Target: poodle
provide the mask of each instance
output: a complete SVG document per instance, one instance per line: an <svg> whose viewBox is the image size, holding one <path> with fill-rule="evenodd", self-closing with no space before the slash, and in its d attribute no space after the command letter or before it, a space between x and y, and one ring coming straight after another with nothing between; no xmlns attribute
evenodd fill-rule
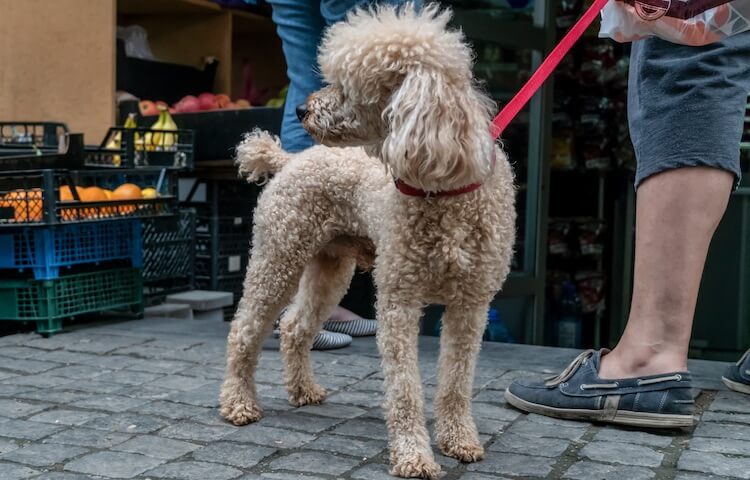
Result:
<svg viewBox="0 0 750 480"><path fill-rule="evenodd" d="M326 32L318 55L321 71L328 86L312 94L298 112L306 129L321 144L294 155L283 152L277 139L259 131L249 134L238 147L239 170L251 182L270 178L256 206L252 253L244 284L244 293L229 332L226 373L220 396L221 414L237 426L257 421L263 415L255 394L254 375L264 338L270 333L277 315L291 301L281 318L281 346L289 400L296 406L321 403L327 394L315 381L309 352L313 338L345 293L357 265L373 268L377 294L378 343L385 378L385 411L393 476L436 478L441 470L433 455L424 416L422 388L417 360L417 344L422 308L427 304L445 304L440 342L439 383L435 400L435 436L441 452L464 462L480 461L484 453L471 412L473 376L490 303L509 272L515 236L514 177L506 157L488 132L494 105L477 87L472 77L472 54L459 31L448 29L451 12L431 5L418 11L409 6L356 11Z"/></svg>

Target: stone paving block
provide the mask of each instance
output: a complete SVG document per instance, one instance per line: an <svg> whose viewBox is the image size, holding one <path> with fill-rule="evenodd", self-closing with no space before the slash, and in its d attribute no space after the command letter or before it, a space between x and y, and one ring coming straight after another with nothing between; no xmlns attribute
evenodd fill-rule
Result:
<svg viewBox="0 0 750 480"><path fill-rule="evenodd" d="M479 433L494 435L505 431L510 424L510 422L506 422L495 420L477 418L476 421L477 428Z"/></svg>
<svg viewBox="0 0 750 480"><path fill-rule="evenodd" d="M655 477L655 472L646 468L629 466L615 465L609 465L601 463L588 461L579 461L568 468L563 475L564 479L583 480L624 479L633 480L648 480Z"/></svg>
<svg viewBox="0 0 750 480"><path fill-rule="evenodd" d="M45 440L45 442L72 445L101 448L110 448L129 439L131 435L120 433L102 431L84 428L76 427L71 429L63 431L52 436Z"/></svg>
<svg viewBox="0 0 750 480"><path fill-rule="evenodd" d="M708 409L708 410L725 412L750 414L750 396L746 395L737 395L735 392L719 391Z"/></svg>
<svg viewBox="0 0 750 480"><path fill-rule="evenodd" d="M544 457L558 457L564 453L570 445L570 441L562 439L531 437L524 437L507 432L499 436L489 448L490 451L524 454L532 452L536 455Z"/></svg>
<svg viewBox="0 0 750 480"><path fill-rule="evenodd" d="M253 467L263 460L277 451L276 449L244 444L225 442L214 442L193 452L192 454L193 458L200 461L219 463L245 469Z"/></svg>
<svg viewBox="0 0 750 480"><path fill-rule="evenodd" d="M299 452L286 455L276 459L269 463L269 468L273 470L288 470L331 475L340 475L358 465L359 461L349 458L316 452Z"/></svg>
<svg viewBox="0 0 750 480"><path fill-rule="evenodd" d="M123 396L115 395L95 395L86 399L74 402L70 405L77 407L108 411L111 412L123 412L148 403L148 400L142 399L135 399Z"/></svg>
<svg viewBox="0 0 750 480"><path fill-rule="evenodd" d="M159 386L157 387L173 390L185 391L194 390L213 382L204 378L180 375L167 375L149 383L148 385Z"/></svg>
<svg viewBox="0 0 750 480"><path fill-rule="evenodd" d="M366 410L362 408L348 405L342 405L330 403L325 403L318 405L311 405L302 407L295 410L299 412L335 418L348 419L355 418L366 413Z"/></svg>
<svg viewBox="0 0 750 480"><path fill-rule="evenodd" d="M342 422L345 419L337 419L329 417L319 417L301 414L295 411L278 414L280 415L266 416L258 423L264 426L294 430L298 430L310 433L318 433Z"/></svg>
<svg viewBox="0 0 750 480"><path fill-rule="evenodd" d="M23 344L28 347L47 350L55 350L69 346L84 337L81 332L67 332L62 334L58 334L48 338L45 338L38 336L26 340Z"/></svg>
<svg viewBox="0 0 750 480"><path fill-rule="evenodd" d="M5 460L38 467L51 466L55 464L60 463L88 452L88 449L76 446L52 444L36 444L32 443L0 456L0 460Z"/></svg>
<svg viewBox="0 0 750 480"><path fill-rule="evenodd" d="M105 415L107 414L89 411L58 409L54 409L34 415L27 420L38 422L62 425L79 426L94 419L107 416Z"/></svg>
<svg viewBox="0 0 750 480"><path fill-rule="evenodd" d="M82 400L90 397L91 395L87 393L65 390L65 386L60 389L36 389L15 394L17 398L39 401L44 401L57 404L67 404Z"/></svg>
<svg viewBox="0 0 750 480"><path fill-rule="evenodd" d="M491 476L486 474L476 473L471 472L460 476L460 480L510 480L505 477L499 476Z"/></svg>
<svg viewBox="0 0 750 480"><path fill-rule="evenodd" d="M508 407L478 402L473 402L472 407L472 412L475 418L480 419L487 419L498 420L506 422L510 422L516 419L521 414L518 410Z"/></svg>
<svg viewBox="0 0 750 480"><path fill-rule="evenodd" d="M113 393L123 388L122 384L119 384L102 381L95 379L89 380L72 380L58 388L90 393L89 397L96 396L96 395Z"/></svg>
<svg viewBox="0 0 750 480"><path fill-rule="evenodd" d="M113 450L140 454L159 459L170 460L183 456L201 447L196 444L167 438L150 435L139 435L111 448Z"/></svg>
<svg viewBox="0 0 750 480"><path fill-rule="evenodd" d="M496 379L487 383L484 388L494 390L498 390L503 391L517 378L530 376L536 378L543 376L538 372L534 372L522 370L513 370L507 372Z"/></svg>
<svg viewBox="0 0 750 480"><path fill-rule="evenodd" d="M4 384L0 383L0 397L16 397L23 393L28 392L33 392L39 390L34 387L19 385Z"/></svg>
<svg viewBox="0 0 750 480"><path fill-rule="evenodd" d="M0 357L0 364L3 370L13 371L18 373L35 374L44 372L61 366L59 363L47 362L29 359L19 359L7 357Z"/></svg>
<svg viewBox="0 0 750 480"><path fill-rule="evenodd" d="M584 428L567 427L540 423L527 420L524 419L513 424L508 431L515 434L523 436L560 438L572 440L578 440L585 432Z"/></svg>
<svg viewBox="0 0 750 480"><path fill-rule="evenodd" d="M42 350L36 349L23 346L0 346L0 356L10 358L17 359L21 359L32 358L38 360L39 355L45 352Z"/></svg>
<svg viewBox="0 0 750 480"><path fill-rule="evenodd" d="M190 420L207 425L215 425L222 426L229 425L231 426L232 424L222 417L218 409L206 409L205 411L191 417L190 416ZM275 413L264 409L264 417L261 422L270 415L274 415Z"/></svg>
<svg viewBox="0 0 750 480"><path fill-rule="evenodd" d="M374 464L368 464L354 471L350 476L352 479L359 480L392 480L395 478L389 474L390 465L372 463Z"/></svg>
<svg viewBox="0 0 750 480"><path fill-rule="evenodd" d="M97 418L92 420L83 425L84 427L99 430L139 434L149 433L162 428L168 423L155 417L146 415L141 415L133 413L120 413Z"/></svg>
<svg viewBox="0 0 750 480"><path fill-rule="evenodd" d="M115 383L123 385L142 385L155 380L163 376L162 374L154 373L142 372L124 369L107 374L105 378L107 382Z"/></svg>
<svg viewBox="0 0 750 480"><path fill-rule="evenodd" d="M193 363L176 360L164 359L151 359L147 360L141 359L130 359L127 363L126 369L136 371L159 374L174 374L194 367Z"/></svg>
<svg viewBox="0 0 750 480"><path fill-rule="evenodd" d="M49 472L33 478L36 480L91 480L91 476L73 473L63 472Z"/></svg>
<svg viewBox="0 0 750 480"><path fill-rule="evenodd" d="M246 475L237 480L290 480L288 473L282 473L266 472L257 477L253 476L254 474ZM294 473L294 480L323 480L322 477L303 474L301 473Z"/></svg>
<svg viewBox="0 0 750 480"><path fill-rule="evenodd" d="M504 405L508 405L503 395L503 391L486 389L487 390L482 390L475 394L473 398L475 402L481 402L486 403Z"/></svg>
<svg viewBox="0 0 750 480"><path fill-rule="evenodd" d="M4 371L0 370L0 381L18 376L20 374L17 372Z"/></svg>
<svg viewBox="0 0 750 480"><path fill-rule="evenodd" d="M730 477L711 475L705 474L689 473L678 473L674 480L728 480Z"/></svg>
<svg viewBox="0 0 750 480"><path fill-rule="evenodd" d="M318 366L315 370L316 374L326 375L350 377L358 379L363 379L373 374L379 370L379 367L360 365L354 365L347 362L348 357L335 363L325 363Z"/></svg>
<svg viewBox="0 0 750 480"><path fill-rule="evenodd" d="M31 477L40 473L39 471L20 465L8 463L0 463L0 478L4 480L19 480Z"/></svg>
<svg viewBox="0 0 750 480"><path fill-rule="evenodd" d="M29 440L38 440L66 428L61 426L40 423L23 420L13 420L4 421L0 430L0 436Z"/></svg>
<svg viewBox="0 0 750 480"><path fill-rule="evenodd" d="M543 477L549 474L556 460L549 458L534 457L526 455L512 454L501 452L487 452L483 461L469 464L466 469L469 471L476 471L488 473L502 472L502 474L516 476L522 476Z"/></svg>
<svg viewBox="0 0 750 480"><path fill-rule="evenodd" d="M194 440L204 442L216 441L223 438L237 431L238 427L227 425L221 426L205 425L187 421L182 421L178 423L168 426L159 432L160 436L168 437L186 440Z"/></svg>
<svg viewBox="0 0 750 480"><path fill-rule="evenodd" d="M386 441L372 440L362 440L329 434L324 434L304 446L309 449L349 455L362 458L372 458L385 450L387 446Z"/></svg>
<svg viewBox="0 0 750 480"><path fill-rule="evenodd" d="M329 397L327 401L338 404L352 405L369 408L377 407L381 405L383 401L383 397L380 393L370 392L343 391L334 394Z"/></svg>
<svg viewBox="0 0 750 480"><path fill-rule="evenodd" d="M336 434L350 436L379 440L387 440L387 432L384 422L378 421L370 421L363 419L353 419L345 422L336 427L332 432Z"/></svg>
<svg viewBox="0 0 750 480"><path fill-rule="evenodd" d="M382 394L384 391L384 385L382 380L369 378L351 385L350 389L353 390L362 391L377 392Z"/></svg>
<svg viewBox="0 0 750 480"><path fill-rule="evenodd" d="M235 432L225 437L224 440L228 441L244 443L251 443L272 448L285 449L291 449L300 447L312 441L315 437L309 434L287 430L262 426L255 424L252 424L237 428Z"/></svg>
<svg viewBox="0 0 750 480"><path fill-rule="evenodd" d="M52 351L40 351L40 354L35 357L37 360L51 362L66 365L78 365L101 366L101 356L77 352L71 352L64 350L54 350Z"/></svg>
<svg viewBox="0 0 750 480"><path fill-rule="evenodd" d="M4 454L17 449L21 447L15 440L0 439L0 455Z"/></svg>
<svg viewBox="0 0 750 480"><path fill-rule="evenodd" d="M648 447L640 445L629 444L617 442L593 441L584 446L579 455L590 459L596 461L648 467L657 467L661 464L664 455Z"/></svg>
<svg viewBox="0 0 750 480"><path fill-rule="evenodd" d="M52 406L48 404L33 404L11 399L0 399L0 416L12 418L21 418L46 409Z"/></svg>
<svg viewBox="0 0 750 480"><path fill-rule="evenodd" d="M629 430L624 430L610 427L601 430L595 435L594 440L603 441L629 443L648 446L665 448L672 444L673 439L673 435L658 435L644 432Z"/></svg>
<svg viewBox="0 0 750 480"><path fill-rule="evenodd" d="M58 375L62 377L81 380L82 379L89 380L104 375L106 375L108 382L110 376L115 372L108 370L104 370L96 366L88 365L68 365L48 371L51 374Z"/></svg>
<svg viewBox="0 0 750 480"><path fill-rule="evenodd" d="M686 450L681 455L678 462L678 469L732 477L736 477L744 479L750 479L750 457L731 457L716 453L702 452L690 450Z"/></svg>
<svg viewBox="0 0 750 480"><path fill-rule="evenodd" d="M114 391L113 394L130 398L150 400L165 400L171 396L174 392L174 391L148 385L130 385Z"/></svg>
<svg viewBox="0 0 750 480"><path fill-rule="evenodd" d="M147 339L139 337L116 336L92 335L83 338L65 347L67 351L77 352L101 354L107 353L123 347L144 343Z"/></svg>
<svg viewBox="0 0 750 480"><path fill-rule="evenodd" d="M136 476L163 463L163 460L156 459L142 455L123 452L98 452L92 454L86 455L66 464L63 469L70 471L87 474L103 476L115 478L131 478Z"/></svg>
<svg viewBox="0 0 750 480"><path fill-rule="evenodd" d="M443 469L445 471L455 468L459 465L459 461L456 459L441 454L437 446L438 445L432 445L432 448L435 453L435 460Z"/></svg>
<svg viewBox="0 0 750 480"><path fill-rule="evenodd" d="M722 439L706 437L696 437L690 440L689 447L690 449L699 451L721 453L725 454L750 456L750 441L737 440L724 438Z"/></svg>
<svg viewBox="0 0 750 480"><path fill-rule="evenodd" d="M706 422L731 423L735 423L747 425L750 425L750 414L731 413L719 412L706 411L702 414L701 421Z"/></svg>
<svg viewBox="0 0 750 480"><path fill-rule="evenodd" d="M191 418L198 415L208 412L215 411L215 409L176 403L162 400L155 400L143 405L137 406L132 410L136 413L155 415L168 418L174 420Z"/></svg>
<svg viewBox="0 0 750 480"><path fill-rule="evenodd" d="M750 441L750 426L740 425L732 425L713 423L703 423L698 426L694 432L694 437L706 437L725 438Z"/></svg>
<svg viewBox="0 0 750 480"><path fill-rule="evenodd" d="M584 421L577 421L561 419L535 414L527 414L525 419L532 422L541 424L559 426L585 429L590 427L592 423Z"/></svg>
<svg viewBox="0 0 750 480"><path fill-rule="evenodd" d="M67 384L75 381L71 379L47 373L20 375L3 380L3 383L13 385L34 387L37 388L49 388Z"/></svg>
<svg viewBox="0 0 750 480"><path fill-rule="evenodd" d="M243 472L232 467L212 463L192 461L181 461L163 465L149 471L145 475L149 478L161 478L181 480L226 480L235 478L241 475Z"/></svg>
<svg viewBox="0 0 750 480"><path fill-rule="evenodd" d="M170 401L196 406L215 408L219 406L219 386L215 384L211 383L193 390L176 392L169 397Z"/></svg>

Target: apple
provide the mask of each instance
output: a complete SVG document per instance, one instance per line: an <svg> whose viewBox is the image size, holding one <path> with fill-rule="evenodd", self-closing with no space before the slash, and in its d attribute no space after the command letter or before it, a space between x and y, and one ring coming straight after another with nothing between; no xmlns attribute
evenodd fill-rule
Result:
<svg viewBox="0 0 750 480"><path fill-rule="evenodd" d="M227 108L227 107L231 102L231 100L229 96L225 94L218 94L215 96L216 104L217 102L219 108Z"/></svg>
<svg viewBox="0 0 750 480"><path fill-rule="evenodd" d="M217 103L215 95L210 93L203 93L198 96L198 100L200 105L200 110L210 110L218 108L218 103Z"/></svg>
<svg viewBox="0 0 750 480"><path fill-rule="evenodd" d="M158 115L159 111L157 105L153 102L149 100L143 100L139 102L139 109L142 116Z"/></svg>
<svg viewBox="0 0 750 480"><path fill-rule="evenodd" d="M235 103L236 108L250 108L251 106L250 102L246 99L242 98L241 99L237 99L234 103Z"/></svg>
<svg viewBox="0 0 750 480"><path fill-rule="evenodd" d="M227 109L234 109L238 108L236 104L235 103L230 101L222 108Z"/></svg>
<svg viewBox="0 0 750 480"><path fill-rule="evenodd" d="M168 109L169 107L169 106L166 102L162 101L159 101L155 102L155 104L158 110L164 109Z"/></svg>
<svg viewBox="0 0 750 480"><path fill-rule="evenodd" d="M187 113L200 111L201 109L200 103L198 98L192 95L188 95L184 97L174 105L175 109L178 113Z"/></svg>

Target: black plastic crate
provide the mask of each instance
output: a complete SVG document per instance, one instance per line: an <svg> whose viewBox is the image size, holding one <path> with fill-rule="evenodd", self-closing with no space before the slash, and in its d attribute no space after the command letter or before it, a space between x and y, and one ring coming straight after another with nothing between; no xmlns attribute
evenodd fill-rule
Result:
<svg viewBox="0 0 750 480"><path fill-rule="evenodd" d="M240 179L235 180L199 179L182 177L180 182L188 185L183 193L181 185L180 199L183 205L195 208L199 217L238 217L251 218L259 196L263 187Z"/></svg>
<svg viewBox="0 0 750 480"><path fill-rule="evenodd" d="M0 177L0 228L6 227L52 225L75 222L106 221L123 218L144 218L171 214L177 209L176 178L165 169L78 170L46 170L1 172ZM153 198L138 198L123 200L82 201L79 189L94 186L104 189L113 190L125 183L133 183L141 188L152 187L158 194ZM71 199L61 200L61 190L65 190Z"/></svg>
<svg viewBox="0 0 750 480"><path fill-rule="evenodd" d="M143 249L144 295L149 298L161 297L171 293L192 289L194 284L195 262L195 210L186 209L173 216L149 219L143 220Z"/></svg>
<svg viewBox="0 0 750 480"><path fill-rule="evenodd" d="M242 274L246 271L249 256L246 252L245 254L229 255L220 255L212 256L196 255L195 263L196 267L196 275L211 277L221 277Z"/></svg>
<svg viewBox="0 0 750 480"><path fill-rule="evenodd" d="M42 123L16 124L0 122L0 130L5 132L0 134L0 172L45 169L79 169L84 167L84 157L83 134L76 134L62 133L60 139L53 141L51 137L61 131ZM24 132L19 136L13 136L15 131ZM45 127L52 132L45 133Z"/></svg>
<svg viewBox="0 0 750 480"><path fill-rule="evenodd" d="M15 148L37 149L58 151L60 144L64 142L63 138L69 132L66 124L58 122L14 122L0 121L0 147Z"/></svg>
<svg viewBox="0 0 750 480"><path fill-rule="evenodd" d="M230 217L198 216L196 220L196 254L208 256L248 255L252 236L253 221L252 217L244 217L240 216Z"/></svg>
<svg viewBox="0 0 750 480"><path fill-rule="evenodd" d="M123 168L160 167L184 170L193 168L194 163L194 152L195 134L193 130L184 129L172 130L154 130L147 127L128 128L122 127L111 127L99 146L87 146L85 152L85 163L87 167L106 168Z"/></svg>

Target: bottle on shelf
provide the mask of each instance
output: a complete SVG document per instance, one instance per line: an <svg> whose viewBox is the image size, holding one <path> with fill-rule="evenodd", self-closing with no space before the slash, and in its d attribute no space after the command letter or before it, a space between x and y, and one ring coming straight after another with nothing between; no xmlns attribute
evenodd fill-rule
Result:
<svg viewBox="0 0 750 480"><path fill-rule="evenodd" d="M582 314L581 301L574 283L570 282L564 282L563 287L559 310L560 314L557 323L557 346L568 348L580 348L582 342L581 338L582 334Z"/></svg>

